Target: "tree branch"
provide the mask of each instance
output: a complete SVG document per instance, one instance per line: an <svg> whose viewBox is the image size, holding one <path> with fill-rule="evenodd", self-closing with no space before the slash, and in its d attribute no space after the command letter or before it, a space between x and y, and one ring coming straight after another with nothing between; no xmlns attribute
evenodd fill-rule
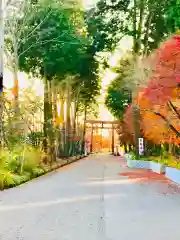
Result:
<svg viewBox="0 0 180 240"><path fill-rule="evenodd" d="M137 36L137 40L136 38L137 44L137 52L139 52L141 48L141 43L142 39L141 41L142 30L144 17L145 7L145 0L140 0L140 7L139 5L140 10L140 14L138 27L137 31L138 29Z"/></svg>
<svg viewBox="0 0 180 240"><path fill-rule="evenodd" d="M161 114L162 113L157 112L153 112L154 114L160 117L162 118L160 119L162 119L167 123L171 130L175 133L177 137L180 137L180 132L170 123L169 122L166 117Z"/></svg>
<svg viewBox="0 0 180 240"><path fill-rule="evenodd" d="M30 46L25 50L21 53L20 53L18 57L19 57L25 53L32 48L35 47L46 44L51 42L62 43L74 44L75 45L79 43L73 42L68 42L60 41L56 40L60 37L62 36L59 36L58 38L47 40L45 40L41 42L42 41L33 44Z"/></svg>
<svg viewBox="0 0 180 240"><path fill-rule="evenodd" d="M9 6L11 4L13 0L7 0L5 4L5 8Z"/></svg>
<svg viewBox="0 0 180 240"><path fill-rule="evenodd" d="M32 35L45 21L50 15L52 13L52 9L44 18L30 33L21 40L23 41L27 40L26 41L31 37L29 36L33 36Z"/></svg>
<svg viewBox="0 0 180 240"><path fill-rule="evenodd" d="M179 120L180 118L180 113L176 107L176 105L175 107L171 101L168 102L168 103L173 110L176 114L178 118Z"/></svg>

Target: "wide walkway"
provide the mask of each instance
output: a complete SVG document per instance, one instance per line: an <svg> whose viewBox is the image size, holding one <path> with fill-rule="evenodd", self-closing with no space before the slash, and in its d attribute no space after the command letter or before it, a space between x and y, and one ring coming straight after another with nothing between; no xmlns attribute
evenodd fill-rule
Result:
<svg viewBox="0 0 180 240"><path fill-rule="evenodd" d="M162 181L156 180L149 182L143 182L138 177L131 179L126 176L121 176L120 173L133 171L123 167L121 158L107 155L95 155L70 165L50 174L16 188L0 192L0 239L5 240L171 240L180 240L180 232L179 228L180 218L180 195L177 193L168 192L168 185Z"/></svg>

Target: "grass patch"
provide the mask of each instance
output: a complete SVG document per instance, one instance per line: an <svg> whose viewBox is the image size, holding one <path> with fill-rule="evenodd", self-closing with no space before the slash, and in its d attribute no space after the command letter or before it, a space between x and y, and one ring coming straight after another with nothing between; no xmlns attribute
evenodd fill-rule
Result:
<svg viewBox="0 0 180 240"><path fill-rule="evenodd" d="M176 158L173 156L164 157L158 156L159 157L155 156L157 157L150 157L150 160L154 162L159 163L163 165L167 165L166 166L178 169L180 169L180 161Z"/></svg>
<svg viewBox="0 0 180 240"><path fill-rule="evenodd" d="M180 159L178 159L175 157L171 155L159 156L137 156L133 153L130 153L131 158L129 159L132 160L152 161L156 163L161 163L159 164L165 165L169 167L175 168L180 170Z"/></svg>
<svg viewBox="0 0 180 240"><path fill-rule="evenodd" d="M144 156L138 156L133 152L128 153L130 154L130 160L138 160L147 161L151 161L150 157Z"/></svg>

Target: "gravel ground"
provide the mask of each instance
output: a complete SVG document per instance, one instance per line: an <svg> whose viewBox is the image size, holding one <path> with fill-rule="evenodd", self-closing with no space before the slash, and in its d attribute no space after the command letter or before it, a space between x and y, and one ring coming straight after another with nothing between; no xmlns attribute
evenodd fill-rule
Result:
<svg viewBox="0 0 180 240"><path fill-rule="evenodd" d="M16 188L0 192L0 239L5 240L133 240L180 240L179 221L180 223L180 194L164 194L165 184L158 181L146 184L144 184L136 179L129 179L128 177L120 176L121 173L129 170L122 166L120 157L115 157L103 154L93 155L85 159L62 168L59 170Z"/></svg>

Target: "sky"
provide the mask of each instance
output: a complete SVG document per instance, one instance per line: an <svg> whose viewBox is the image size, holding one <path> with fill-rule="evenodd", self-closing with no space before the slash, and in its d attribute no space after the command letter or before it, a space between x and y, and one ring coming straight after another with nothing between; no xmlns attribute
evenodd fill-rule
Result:
<svg viewBox="0 0 180 240"><path fill-rule="evenodd" d="M37 96L43 96L43 84L41 80L39 79L29 79L27 75L28 74L22 73L24 72L20 72L18 73L19 89L20 91L31 86L32 86L33 89ZM4 87L8 89L13 88L14 83L13 80L13 74L7 69L5 69L4 74ZM33 85L32 83L33 81Z"/></svg>
<svg viewBox="0 0 180 240"><path fill-rule="evenodd" d="M99 104L100 108L100 119L110 121L115 119L105 106L103 102L104 102L106 94L106 91L108 86L111 82L117 75L118 74L116 74L108 69L109 70L106 70L102 79L102 84L101 95L98 100L102 103ZM115 51L112 55L109 60L109 64L112 66L116 66L117 62L121 57L132 45L132 39L127 37L123 38L120 45L120 48Z"/></svg>
<svg viewBox="0 0 180 240"><path fill-rule="evenodd" d="M83 3L85 8L89 8L94 5L97 1L98 0L83 0Z"/></svg>

